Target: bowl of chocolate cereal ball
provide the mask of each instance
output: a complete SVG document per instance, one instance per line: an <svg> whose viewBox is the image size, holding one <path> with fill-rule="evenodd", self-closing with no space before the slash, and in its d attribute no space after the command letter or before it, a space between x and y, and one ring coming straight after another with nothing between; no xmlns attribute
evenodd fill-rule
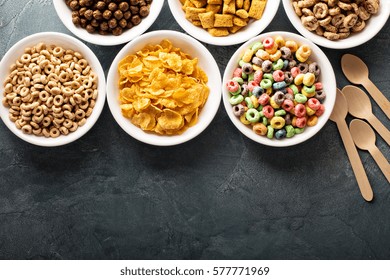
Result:
<svg viewBox="0 0 390 280"><path fill-rule="evenodd" d="M254 37L264 30L272 21L279 7L280 0L233 0L229 1L219 0L212 0L208 1L198 0L168 0L169 7L178 24L190 35L203 42L214 45L225 46L233 45L242 43Z"/></svg>
<svg viewBox="0 0 390 280"><path fill-rule="evenodd" d="M104 72L95 54L81 41L71 36L54 32L45 32L31 35L19 41L7 51L0 63L0 91L2 95L2 104L0 104L0 116L7 127L17 136L25 141L35 145L51 147L64 145L72 142L80 138L92 128L101 114L105 101L105 77Z"/></svg>
<svg viewBox="0 0 390 280"><path fill-rule="evenodd" d="M252 140L264 145L276 147L285 147L300 144L317 134L328 120L334 106L336 94L336 81L332 66L326 56L319 47L307 39L294 33L284 32L271 32L262 34L246 42L233 54L226 67L223 78L222 87L223 103L229 118L239 131Z"/></svg>
<svg viewBox="0 0 390 280"><path fill-rule="evenodd" d="M156 20L162 8L164 1L156 0L131 0L127 1L111 0L53 0L55 9L63 24L75 35L81 39L94 44L99 45L111 46L126 43L145 32Z"/></svg>
<svg viewBox="0 0 390 280"><path fill-rule="evenodd" d="M365 43L374 37L384 26L390 15L390 1L386 0L331 0L325 1L303 0L282 0L285 11L289 19L293 25L301 35L321 46L333 49L345 49L355 47Z"/></svg>

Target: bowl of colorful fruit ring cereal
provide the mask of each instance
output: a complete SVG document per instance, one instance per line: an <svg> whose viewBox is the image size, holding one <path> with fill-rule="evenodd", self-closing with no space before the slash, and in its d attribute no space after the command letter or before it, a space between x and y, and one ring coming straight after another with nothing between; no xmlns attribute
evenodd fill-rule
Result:
<svg viewBox="0 0 390 280"><path fill-rule="evenodd" d="M145 33L129 43L118 53L109 70L107 84L107 98L110 110L120 127L131 136L140 141L149 144L159 146L170 146L180 144L192 139L201 133L210 123L218 110L221 99L221 80L219 68L215 60L208 50L199 42L193 38L180 32L164 30Z"/></svg>
<svg viewBox="0 0 390 280"><path fill-rule="evenodd" d="M143 33L154 23L162 9L164 1L160 0L136 0L126 1L106 0L102 1L98 0L54 0L53 2L57 14L63 23L73 34L82 39L93 44L109 46L122 44L130 41Z"/></svg>
<svg viewBox="0 0 390 280"><path fill-rule="evenodd" d="M294 145L302 142L314 136L326 123L332 111L335 102L336 90L336 82L334 73L331 65L325 54L312 42L296 34L285 32L272 32L259 35L242 45L234 54L228 63L224 73L222 86L224 106L231 121L247 137L259 143L270 146L281 147Z"/></svg>
<svg viewBox="0 0 390 280"><path fill-rule="evenodd" d="M46 32L31 35L19 41L5 54L0 64L0 91L2 95L2 104L0 104L0 116L7 127L18 137L30 143L41 146L58 146L70 143L81 137L91 129L101 114L105 101L105 76L99 61L93 52L81 41L71 36L60 33Z"/></svg>
<svg viewBox="0 0 390 280"><path fill-rule="evenodd" d="M174 17L178 23L188 34L205 43L223 46L238 44L242 43L257 35L267 27L273 19L279 7L280 0L186 0L168 0L170 9Z"/></svg>
<svg viewBox="0 0 390 280"><path fill-rule="evenodd" d="M345 49L355 47L365 43L371 39L380 31L387 21L390 15L390 1L386 0L361 0L357 1L345 0L340 1L338 0L318 1L308 0L283 0L283 5L288 18L301 35L319 45L325 47L333 49Z"/></svg>

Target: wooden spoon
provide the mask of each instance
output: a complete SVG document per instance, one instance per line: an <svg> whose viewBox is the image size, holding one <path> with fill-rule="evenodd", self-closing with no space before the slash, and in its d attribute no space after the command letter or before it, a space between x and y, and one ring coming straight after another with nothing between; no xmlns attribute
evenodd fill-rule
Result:
<svg viewBox="0 0 390 280"><path fill-rule="evenodd" d="M384 125L373 115L370 100L368 96L360 88L353 86L345 86L342 91L347 100L348 104L348 109L350 114L355 117L367 120L375 129L387 143L390 146L390 133Z"/></svg>
<svg viewBox="0 0 390 280"><path fill-rule="evenodd" d="M376 162L388 181L390 182L390 165L386 159L380 151L375 144L376 137L374 132L370 126L365 122L361 120L353 119L349 126L352 137L356 145L359 149L366 150L370 153Z"/></svg>
<svg viewBox="0 0 390 280"><path fill-rule="evenodd" d="M348 105L346 100L342 92L337 88L336 100L334 108L330 116L330 120L336 122L339 131L350 162L363 198L367 201L371 201L373 198L373 192L369 182L363 166L349 130L345 120L348 110Z"/></svg>
<svg viewBox="0 0 390 280"><path fill-rule="evenodd" d="M344 74L351 83L363 85L388 118L390 118L390 103L384 95L380 91L372 82L368 77L369 73L367 65L358 57L350 54L344 54L341 60L341 66Z"/></svg>

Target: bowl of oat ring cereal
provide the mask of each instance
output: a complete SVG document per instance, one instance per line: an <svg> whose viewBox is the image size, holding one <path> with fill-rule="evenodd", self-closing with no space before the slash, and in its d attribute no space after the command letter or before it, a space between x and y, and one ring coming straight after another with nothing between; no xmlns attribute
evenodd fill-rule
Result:
<svg viewBox="0 0 390 280"><path fill-rule="evenodd" d="M188 34L205 43L222 46L228 46L242 43L252 38L262 32L272 21L279 7L280 0L211 0L207 1L199 0L168 0L169 7L174 17L178 23Z"/></svg>
<svg viewBox="0 0 390 280"><path fill-rule="evenodd" d="M99 118L105 102L105 78L103 70L96 56L87 46L77 39L65 34L50 32L33 34L16 43L4 56L0 64L0 91L2 95L2 104L0 104L0 116L7 127L18 137L32 144L42 146L59 146L75 141L89 131Z"/></svg>
<svg viewBox="0 0 390 280"><path fill-rule="evenodd" d="M294 27L305 37L317 44L321 46L333 49L345 49L355 47L365 43L371 39L382 29L389 17L390 13L390 1L386 0L329 0L325 1L305 0L283 0L283 5L287 15Z"/></svg>
<svg viewBox="0 0 390 280"><path fill-rule="evenodd" d="M145 32L156 20L162 8L164 1L160 0L131 0L127 1L105 0L53 0L54 6L57 13L64 25L76 36L88 42L98 45L103 45L108 46L126 43Z"/></svg>

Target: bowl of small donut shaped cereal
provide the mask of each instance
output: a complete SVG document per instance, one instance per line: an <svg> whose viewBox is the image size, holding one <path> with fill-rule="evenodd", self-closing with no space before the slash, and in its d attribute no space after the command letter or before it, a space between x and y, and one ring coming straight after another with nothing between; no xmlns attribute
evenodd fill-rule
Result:
<svg viewBox="0 0 390 280"><path fill-rule="evenodd" d="M272 21L279 7L280 0L168 0L170 9L174 17L178 23L188 34L205 43L223 46L233 45L242 43L257 35L265 29Z"/></svg>
<svg viewBox="0 0 390 280"><path fill-rule="evenodd" d="M277 147L285 147L301 143L315 135L326 123L333 109L336 95L336 80L331 64L322 50L310 41L296 34L285 32L272 32L260 35L243 44L234 54L227 65L223 78L223 103L229 117L235 126L247 137L261 144Z"/></svg>
<svg viewBox="0 0 390 280"><path fill-rule="evenodd" d="M345 49L355 47L365 43L371 39L380 31L387 21L390 15L390 1L386 0L289 0L283 0L283 4L285 11L294 27L298 30L300 34L321 46L333 49Z"/></svg>
<svg viewBox="0 0 390 280"><path fill-rule="evenodd" d="M126 43L145 32L155 21L161 11L164 1L160 0L130 0L126 1L114 0L53 0L54 6L57 14L63 23L73 34L82 39L93 44L111 46Z"/></svg>
<svg viewBox="0 0 390 280"><path fill-rule="evenodd" d="M95 54L82 42L68 35L52 32L33 34L21 40L8 50L0 64L0 91L2 95L2 103L0 107L0 116L7 127L18 137L32 144L51 147L67 144L76 140L89 131L100 116L105 100L105 78L103 70Z"/></svg>
<svg viewBox="0 0 390 280"><path fill-rule="evenodd" d="M201 133L210 123L218 110L221 98L221 80L219 68L210 52L199 42L193 38L180 32L164 30L160 30L144 34L129 43L120 51L110 67L107 79L107 98L110 109L115 119L122 129L137 140L149 144L159 146L170 146L180 144L192 139Z"/></svg>

